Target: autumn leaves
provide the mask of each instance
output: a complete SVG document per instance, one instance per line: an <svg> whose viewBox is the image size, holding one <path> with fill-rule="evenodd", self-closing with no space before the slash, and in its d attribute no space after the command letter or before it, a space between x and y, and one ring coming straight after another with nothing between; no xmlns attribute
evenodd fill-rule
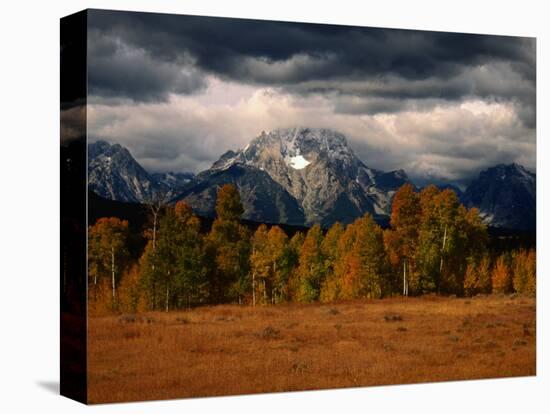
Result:
<svg viewBox="0 0 550 414"><path fill-rule="evenodd" d="M89 270L90 302L103 300L109 310L172 310L209 303L273 304L291 301L298 302L331 301L361 298L378 298L395 295L415 295L429 293L468 295L481 293L518 291L524 293L533 293L535 289L535 252L522 250L494 259L487 248L487 231L475 209L468 210L460 204L454 192L430 186L418 193L411 185L405 185L396 194L393 202L390 229L383 230L368 213L347 226L337 223L325 231L317 224L304 233L297 232L291 238L278 226L261 225L253 232L239 221L243 211L238 191L231 185L225 185L217 192L216 217L209 232L201 231L201 223L184 201L162 209L154 238L148 230L149 240L139 260L131 259L127 249L128 223L115 218L101 218L89 230Z"/></svg>

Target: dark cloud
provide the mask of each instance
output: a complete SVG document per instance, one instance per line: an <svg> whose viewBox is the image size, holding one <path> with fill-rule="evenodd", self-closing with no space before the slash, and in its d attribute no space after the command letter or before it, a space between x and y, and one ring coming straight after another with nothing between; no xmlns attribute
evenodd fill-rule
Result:
<svg viewBox="0 0 550 414"><path fill-rule="evenodd" d="M263 130L300 126L330 128L344 133L358 157L371 167L383 170L404 169L417 181L435 180L454 182L463 182L483 169L502 162L517 162L531 169L535 169L535 142L533 133L518 119L512 104L478 101L440 105L433 109L410 109L400 113L359 116L347 113L335 113L330 100L323 98L289 99L287 95L275 92L266 94L261 90L234 105L203 105L194 97L181 97L173 100L167 105L163 103L140 105L129 103L112 106L93 104L89 107L89 130L91 135L119 143L129 148L145 167L154 171L174 170L199 172L209 167L225 150L242 148ZM220 93L213 89L206 94Z"/></svg>
<svg viewBox="0 0 550 414"><path fill-rule="evenodd" d="M353 74L397 74L408 79L420 79L433 76L446 76L454 74L460 65L477 65L492 59L517 62L530 58L532 39L514 37L372 28L221 18L143 13L132 13L105 11L91 11L89 22L92 28L118 36L127 42L150 51L153 55L165 60L178 60L184 52L190 52L196 57L200 66L223 75L239 77L238 60L247 57L263 59L269 62L280 62L302 54L326 61L326 73L319 72L318 76L331 77ZM285 82L291 83L302 78L300 74L291 72Z"/></svg>
<svg viewBox="0 0 550 414"><path fill-rule="evenodd" d="M92 30L89 34L89 53L90 57L88 65L89 87L90 94L110 98L127 98L139 101L165 101L170 93L181 94L191 94L204 89L206 85L203 74L193 66L189 59L176 62L166 61L156 61L147 50L134 45L128 45L118 38L102 34Z"/></svg>
<svg viewBox="0 0 550 414"><path fill-rule="evenodd" d="M97 60L104 63L90 69L92 89L98 94L130 96L136 100L162 98L169 92L184 94L202 88L198 72L205 72L238 82L285 87L287 91L297 93L323 93L336 91L340 94L363 95L400 99L438 98L456 100L471 96L517 99L525 104L534 95L535 67L535 40L530 38L372 28L190 16L143 13L132 13L92 10L88 19L93 33L102 33L92 38L92 44L99 38L115 39L121 45L141 53L119 56L125 48L106 45L93 47L90 62ZM177 68L190 67L189 59L198 73L180 75ZM484 78L479 68L489 68L491 72ZM390 112L400 104L386 102ZM109 73L123 74L127 70L127 76L111 77ZM522 86L514 88L516 82Z"/></svg>
<svg viewBox="0 0 550 414"><path fill-rule="evenodd" d="M343 132L360 158L369 166L385 170L402 168L419 183L430 181L464 183L480 170L498 163L518 162L534 170L535 162L536 42L531 38L386 29L190 16L91 10L88 17L89 128L91 137L115 141L127 146L145 167L153 171L177 170L197 172L208 167L226 150L242 147L262 130L293 126L328 127Z"/></svg>

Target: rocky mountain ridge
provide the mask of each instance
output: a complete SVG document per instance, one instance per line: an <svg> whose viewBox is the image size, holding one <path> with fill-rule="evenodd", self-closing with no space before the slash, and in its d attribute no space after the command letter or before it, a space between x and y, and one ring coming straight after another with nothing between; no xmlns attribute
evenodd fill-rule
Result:
<svg viewBox="0 0 550 414"><path fill-rule="evenodd" d="M186 200L199 215L213 217L217 190L224 184L233 184L239 189L245 210L244 218L253 221L307 226L317 223L327 226L337 221L347 223L368 212L381 222L387 223L394 194L400 186L411 181L403 170L385 172L366 166L354 153L343 134L328 129L290 128L261 133L242 149L225 153L208 169L196 175L189 173L149 173L135 160L127 149L119 145L98 141L88 145L89 188L103 198L120 201L144 203L158 196L169 202ZM462 193L450 184L446 186L455 190L463 204L479 209L485 223L494 227L525 230L535 229L536 220L536 175L518 164L501 164L481 172Z"/></svg>

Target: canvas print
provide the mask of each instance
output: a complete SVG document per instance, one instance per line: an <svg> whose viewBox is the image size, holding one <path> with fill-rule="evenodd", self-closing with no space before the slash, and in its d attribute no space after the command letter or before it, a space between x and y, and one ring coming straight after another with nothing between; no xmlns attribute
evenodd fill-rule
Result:
<svg viewBox="0 0 550 414"><path fill-rule="evenodd" d="M88 403L118 402L536 375L536 43L535 38L116 11L88 10L62 20L62 288L62 393Z"/></svg>

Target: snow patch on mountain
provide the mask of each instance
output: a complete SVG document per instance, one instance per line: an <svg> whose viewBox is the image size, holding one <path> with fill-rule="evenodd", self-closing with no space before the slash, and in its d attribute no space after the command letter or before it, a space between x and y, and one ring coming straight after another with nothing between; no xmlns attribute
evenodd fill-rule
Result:
<svg viewBox="0 0 550 414"><path fill-rule="evenodd" d="M303 169L309 165L310 161L306 160L302 155L295 155L297 156L289 157L285 157L285 161L286 161L288 165L295 169L299 170Z"/></svg>

